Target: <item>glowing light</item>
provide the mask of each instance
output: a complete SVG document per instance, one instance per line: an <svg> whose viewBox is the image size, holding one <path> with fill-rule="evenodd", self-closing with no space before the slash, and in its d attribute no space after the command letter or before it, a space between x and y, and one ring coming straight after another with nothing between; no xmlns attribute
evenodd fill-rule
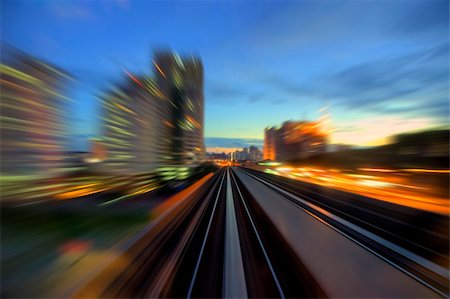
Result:
<svg viewBox="0 0 450 299"><path fill-rule="evenodd" d="M282 164L278 162L277 162L259 162L258 165L269 166L278 166Z"/></svg>
<svg viewBox="0 0 450 299"><path fill-rule="evenodd" d="M89 157L83 160L87 163L98 163L102 161L102 160L96 157Z"/></svg>
<svg viewBox="0 0 450 299"><path fill-rule="evenodd" d="M122 105L118 103L114 103L115 106L120 109L126 112L136 115L136 113Z"/></svg>
<svg viewBox="0 0 450 299"><path fill-rule="evenodd" d="M448 169L441 170L435 169L401 169L404 171L410 172L427 173L450 173L450 170Z"/></svg>
<svg viewBox="0 0 450 299"><path fill-rule="evenodd" d="M165 78L166 78L166 76L158 64L153 60L152 60L154 65L160 74Z"/></svg>
<svg viewBox="0 0 450 299"><path fill-rule="evenodd" d="M164 124L170 127L174 128L174 125L170 122L167 120L163 121Z"/></svg>
<svg viewBox="0 0 450 299"><path fill-rule="evenodd" d="M448 204L448 198L440 198L433 193L433 188L428 188L421 186L407 184L408 177L400 172L407 171L422 173L436 173L449 174L450 170L416 169L402 169L362 168L357 170L364 171L372 171L374 175L369 175L357 173L347 173L343 170L333 169L326 170L317 168L305 167L296 168L284 167L278 167L276 171L272 169L258 166L253 166L252 168L271 174L287 177L291 177L295 176L295 179L311 183L325 186L353 193L396 204L446 215L450 212L450 208Z"/></svg>
<svg viewBox="0 0 450 299"><path fill-rule="evenodd" d="M176 194L169 198L152 210L152 213L154 217L156 217L162 214L166 211L168 210L178 202L184 199L197 190L210 179L213 175L213 173L209 173L209 174L205 176L201 179L192 185Z"/></svg>
<svg viewBox="0 0 450 299"><path fill-rule="evenodd" d="M134 76L130 73L128 71L124 70L124 71L132 80L143 88L145 88L143 84Z"/></svg>
<svg viewBox="0 0 450 299"><path fill-rule="evenodd" d="M88 251L92 246L91 242L82 240L71 240L61 245L59 249L60 250L62 254L82 253L83 253Z"/></svg>
<svg viewBox="0 0 450 299"><path fill-rule="evenodd" d="M293 168L289 167L277 167L276 170L282 172L288 172L293 170Z"/></svg>
<svg viewBox="0 0 450 299"><path fill-rule="evenodd" d="M384 187L392 186L393 184L386 182L371 180L362 180L358 181L359 184L371 187L379 188Z"/></svg>
<svg viewBox="0 0 450 299"><path fill-rule="evenodd" d="M264 172L270 174L278 175L280 173L271 169L265 169Z"/></svg>
<svg viewBox="0 0 450 299"><path fill-rule="evenodd" d="M377 172L384 172L388 173L392 172L396 172L397 170L388 169L372 168L359 168L357 169L362 171Z"/></svg>

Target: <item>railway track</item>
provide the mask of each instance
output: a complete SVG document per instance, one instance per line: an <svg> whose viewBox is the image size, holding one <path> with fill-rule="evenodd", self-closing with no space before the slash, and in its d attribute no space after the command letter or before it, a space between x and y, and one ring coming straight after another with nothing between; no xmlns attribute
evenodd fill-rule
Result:
<svg viewBox="0 0 450 299"><path fill-rule="evenodd" d="M192 203L189 209L168 225L161 234L155 236L152 240L110 284L102 293L100 297L119 298L143 298L166 297L174 298L269 297L275 298L298 297L326 297L325 293L254 201L250 199L231 170L227 168L218 172Z"/></svg>
<svg viewBox="0 0 450 299"><path fill-rule="evenodd" d="M128 265L110 281L98 297L107 298L311 298L335 297L340 294L352 294L351 285L344 285L321 278L320 273L300 250L296 240L304 234L308 234L317 240L321 237L308 231L297 230L291 226L299 217L308 221L312 221L312 225L331 228L351 241L339 240L363 255L376 256L375 261L387 273L394 273L394 277L399 277L431 297L445 296L445 289L427 276L426 269L415 268L419 273L413 272L407 265L405 257L379 242L365 230L300 197L283 186L251 171L234 168L222 168L210 179L181 207L175 216L161 221L159 228L146 232L145 242L141 241L128 253L132 258ZM295 206L295 210L288 211L294 216L292 222L277 223L277 219L286 220L282 215L271 215L266 206L267 202ZM390 285L384 292L401 297L411 291ZM377 295L379 291L370 286L355 286L359 292ZM419 281L422 287L398 274L398 270ZM324 245L319 242L314 254L319 257ZM320 268L329 271L326 264L319 264ZM346 281L346 277L336 277L337 281ZM263 187L270 191L254 192ZM331 269L335 274L340 269Z"/></svg>
<svg viewBox="0 0 450 299"><path fill-rule="evenodd" d="M353 202L340 198L331 198L327 196L319 196L319 193L313 194L300 183L298 187L294 182L261 173L253 170L242 169L245 174L261 182L306 212L309 213L341 234L347 237L375 254L387 262L444 297L448 297L449 289L448 258L443 240L448 237L411 224L407 220L395 219L395 215L385 215L376 210L369 210L367 203L360 207ZM414 236L413 241L402 242L406 237L402 234ZM430 244L426 244L426 240L433 238L429 235L439 238ZM432 246L436 243L440 243L439 253ZM426 258L431 256L441 262L436 263ZM424 255L419 255L414 249L418 249ZM338 209L337 206L342 206L345 201L345 208ZM348 215L348 210L352 210L352 215ZM448 219L442 219L443 223L447 223ZM419 238L425 234L424 240ZM379 234L380 230L384 233ZM390 237L385 239L386 235Z"/></svg>

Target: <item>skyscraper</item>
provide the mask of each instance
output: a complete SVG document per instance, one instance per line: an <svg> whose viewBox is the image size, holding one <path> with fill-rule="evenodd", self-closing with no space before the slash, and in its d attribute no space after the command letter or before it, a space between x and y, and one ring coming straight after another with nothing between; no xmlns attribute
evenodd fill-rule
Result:
<svg viewBox="0 0 450 299"><path fill-rule="evenodd" d="M203 83L203 67L199 58L195 57L188 57L182 58L174 53L165 51L155 53L154 64L157 84L168 102L168 106L165 112L167 117L166 121L170 124L170 134L167 136L170 150L167 163L169 165L197 165L204 161L205 154L204 141L204 106Z"/></svg>
<svg viewBox="0 0 450 299"><path fill-rule="evenodd" d="M187 58L183 59L171 52L157 52L153 61L154 71L154 77L144 76L139 76L126 72L128 78L120 86L116 87L103 96L104 110L104 132L108 153L107 163L112 172L130 174L134 173L147 172L157 169L169 173L176 172L178 176L186 175L189 166L198 166L204 159L204 149L203 126L204 119L203 72L201 61L197 58ZM181 175L181 168L185 174Z"/></svg>
<svg viewBox="0 0 450 299"><path fill-rule="evenodd" d="M266 128L264 134L263 160L268 160L275 161L276 159L276 152L277 140L280 138L277 138L278 136L276 127L272 127L270 128Z"/></svg>
<svg viewBox="0 0 450 299"><path fill-rule="evenodd" d="M2 177L10 176L32 176L36 177L53 176L65 171L64 154L67 141L66 131L63 123L67 116L65 112L69 99L64 96L62 91L65 85L71 78L67 73L53 66L19 51L2 44L1 48L2 58L0 68L1 83L0 114L0 146L1 171Z"/></svg>
<svg viewBox="0 0 450 299"><path fill-rule="evenodd" d="M122 174L132 174L149 172L164 163L164 156L167 149L165 143L162 139L168 132L163 122L161 95L151 78L137 76L127 72L127 75L122 84L115 87L105 94L102 99L104 108L103 123L103 131L105 144L107 148L108 156L106 163L109 172Z"/></svg>

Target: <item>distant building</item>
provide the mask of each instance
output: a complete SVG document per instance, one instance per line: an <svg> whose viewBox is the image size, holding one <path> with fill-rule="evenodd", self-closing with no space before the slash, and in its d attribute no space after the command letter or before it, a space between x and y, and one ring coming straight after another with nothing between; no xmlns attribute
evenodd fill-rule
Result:
<svg viewBox="0 0 450 299"><path fill-rule="evenodd" d="M254 146L250 146L249 148L245 147L241 151L237 150L235 152L231 153L231 160L234 161L243 162L247 161L252 162L256 162L262 160L262 152L258 148Z"/></svg>
<svg viewBox="0 0 450 299"><path fill-rule="evenodd" d="M296 160L306 158L312 155L326 152L327 146L327 133L322 130L319 122L293 121L288 121L283 123L280 128L273 127L265 129L264 150L263 160L282 161Z"/></svg>
<svg viewBox="0 0 450 299"><path fill-rule="evenodd" d="M223 153L206 153L207 160L211 161L214 160L225 160L229 159L230 155L225 153L226 152L221 152Z"/></svg>
<svg viewBox="0 0 450 299"><path fill-rule="evenodd" d="M407 133L396 135L391 146L395 149L398 154L403 155L414 155L426 157L447 157L450 155L449 151L450 147L450 130L434 130L432 131L428 131L412 133Z"/></svg>
<svg viewBox="0 0 450 299"><path fill-rule="evenodd" d="M67 119L66 108L70 100L63 95L64 86L71 78L66 72L42 61L2 44L1 48L0 83L1 92L0 99L0 154L1 176L25 176L29 175L52 176L66 171L65 154L67 147L67 130L63 124Z"/></svg>
<svg viewBox="0 0 450 299"><path fill-rule="evenodd" d="M258 148L254 146L250 146L249 151L249 160L252 162L257 162L262 160L262 153Z"/></svg>
<svg viewBox="0 0 450 299"><path fill-rule="evenodd" d="M348 151L353 149L353 146L349 144L331 144L327 146L327 152L335 152Z"/></svg>
<svg viewBox="0 0 450 299"><path fill-rule="evenodd" d="M266 128L265 131L264 137L263 158L264 160L268 160L275 161L276 159L276 154L277 140L279 140L278 136L278 132L276 128L272 127L273 128Z"/></svg>

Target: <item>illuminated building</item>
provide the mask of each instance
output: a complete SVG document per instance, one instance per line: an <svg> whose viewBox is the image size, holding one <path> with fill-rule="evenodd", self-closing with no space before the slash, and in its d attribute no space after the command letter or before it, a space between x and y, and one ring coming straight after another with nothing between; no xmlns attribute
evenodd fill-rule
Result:
<svg viewBox="0 0 450 299"><path fill-rule="evenodd" d="M204 161L205 157L204 138L204 106L203 83L203 67L199 58L195 57L187 57L181 58L176 53L162 51L155 54L154 65L157 85L168 101L166 109L164 109L166 118L164 121L169 128L170 133L165 137L168 144L169 149L166 162L167 165L179 165L194 166Z"/></svg>
<svg viewBox="0 0 450 299"><path fill-rule="evenodd" d="M315 154L325 153L327 148L327 139L328 135L321 127L321 122L292 121L287 121L279 128L274 127L265 129L264 149L264 160L281 161L286 161L303 159Z"/></svg>
<svg viewBox="0 0 450 299"><path fill-rule="evenodd" d="M264 141L263 154L263 158L264 160L268 160L275 161L276 159L276 150L277 140L280 138L277 138L278 133L276 127L271 127L273 128L266 128L265 130Z"/></svg>
<svg viewBox="0 0 450 299"><path fill-rule="evenodd" d="M151 78L143 77L138 77L127 72L127 78L123 84L115 87L102 97L103 105L104 109L103 114L103 138L108 156L105 162L108 170L113 173L124 174L133 174L149 172L164 163L164 155L167 149L162 139L167 133L166 127L163 123L162 106L163 108L161 94Z"/></svg>
<svg viewBox="0 0 450 299"><path fill-rule="evenodd" d="M62 93L63 84L72 79L66 73L44 62L29 56L12 48L2 45L2 59L0 68L1 80L0 134L1 142L0 152L1 166L1 174L3 178L11 176L24 178L28 176L41 177L58 175L65 170L64 154L67 141L66 131L62 124L65 117L65 106L70 101Z"/></svg>
<svg viewBox="0 0 450 299"><path fill-rule="evenodd" d="M203 132L204 113L203 78L203 69L200 60L196 58L181 59L177 55L170 52L158 52L153 60L154 70L154 78L146 76L136 76L126 71L127 79L125 83L111 90L103 96L104 112L104 138L109 158L105 162L112 173L131 174L147 172L157 170L164 176L168 178L178 178L188 176L189 166L196 166L204 161L205 155Z"/></svg>
<svg viewBox="0 0 450 299"><path fill-rule="evenodd" d="M230 161L236 161L237 160L236 156L236 152L231 152L230 155Z"/></svg>

